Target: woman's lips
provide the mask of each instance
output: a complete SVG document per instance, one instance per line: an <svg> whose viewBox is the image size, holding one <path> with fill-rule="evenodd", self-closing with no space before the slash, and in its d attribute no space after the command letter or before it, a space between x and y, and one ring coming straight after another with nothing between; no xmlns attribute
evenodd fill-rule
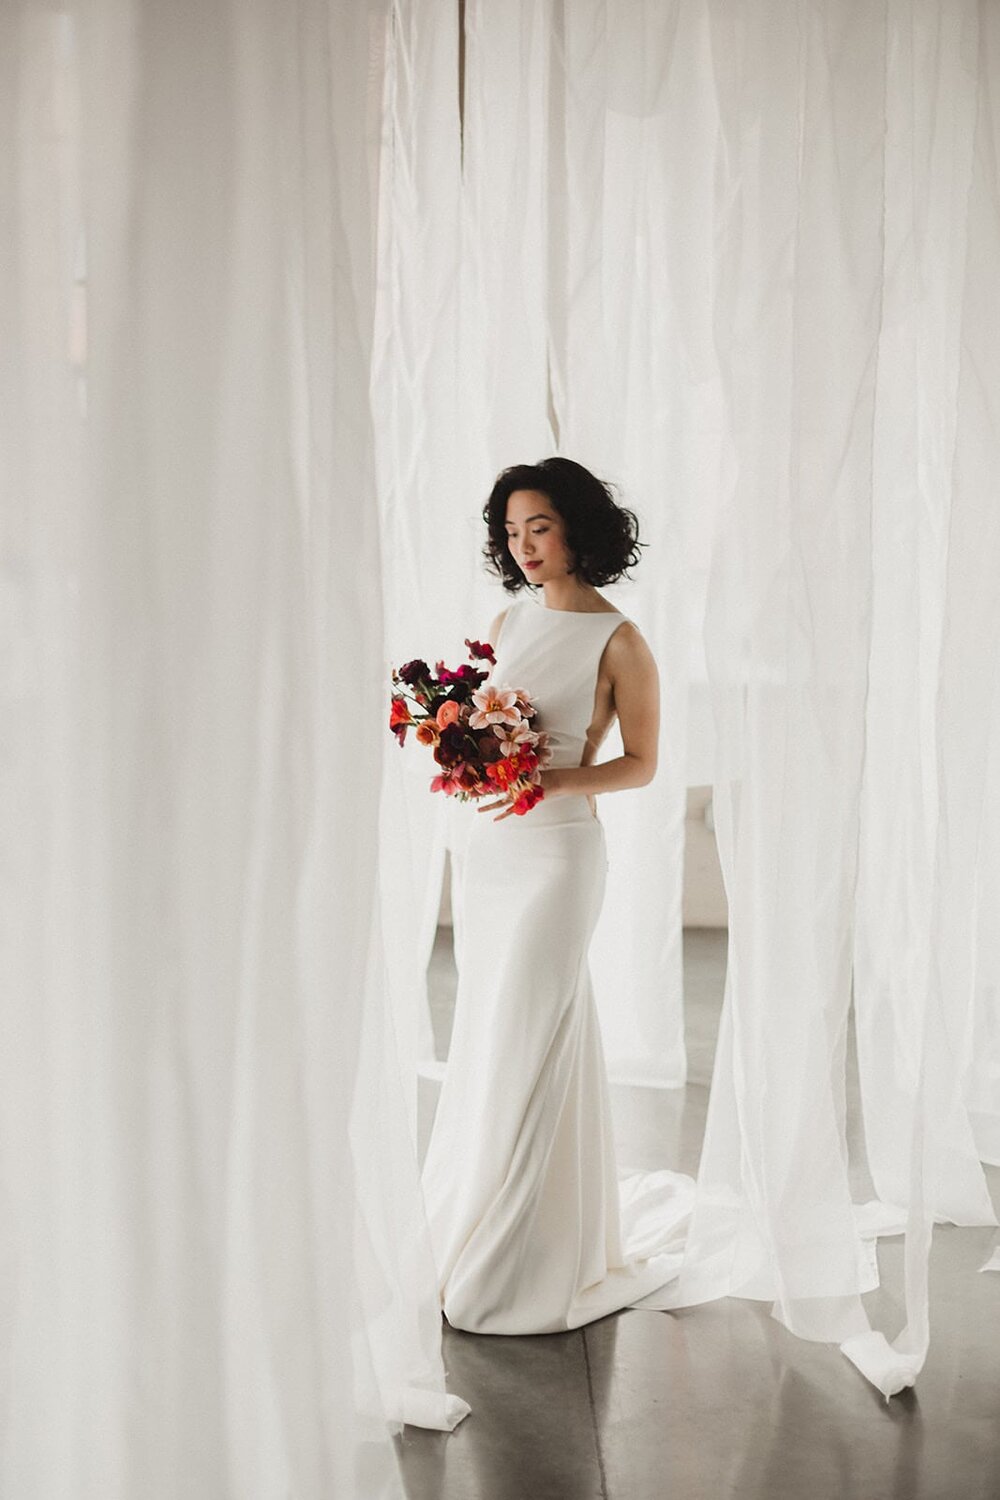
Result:
<svg viewBox="0 0 1000 1500"><path fill-rule="evenodd" d="M537 568L541 565L540 561L530 561L525 564L526 568L531 569Z"/></svg>

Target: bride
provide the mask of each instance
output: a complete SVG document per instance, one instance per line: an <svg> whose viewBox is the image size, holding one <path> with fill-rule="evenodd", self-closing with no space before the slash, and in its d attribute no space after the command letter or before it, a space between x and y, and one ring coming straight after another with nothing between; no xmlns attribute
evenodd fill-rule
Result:
<svg viewBox="0 0 1000 1500"><path fill-rule="evenodd" d="M692 1179L666 1171L618 1175L605 1065L586 955L604 896L608 856L594 796L647 785L656 772L659 725L658 674L652 654L638 627L599 593L639 561L636 519L590 471L564 457L502 470L484 508L487 563L516 600L495 619L488 638L497 656L488 681L528 690L538 708L531 727L547 731L551 758L541 775L544 796L526 815L514 816L509 798L481 804L466 847L457 899L456 956L459 978L451 1047L422 1173L443 1314L454 1328L500 1335L569 1330L645 1299L676 1276L693 1195ZM594 756L617 715L624 754L597 765Z"/></svg>

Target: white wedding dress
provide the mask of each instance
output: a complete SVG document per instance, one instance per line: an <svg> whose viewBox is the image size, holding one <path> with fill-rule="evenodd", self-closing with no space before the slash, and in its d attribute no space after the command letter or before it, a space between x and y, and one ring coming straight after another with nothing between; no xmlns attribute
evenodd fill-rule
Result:
<svg viewBox="0 0 1000 1500"><path fill-rule="evenodd" d="M544 799L525 815L496 819L468 804L456 809L471 819L456 900L456 952L459 980L450 1051L422 1175L443 1311L451 1326L474 1332L516 1335L569 1330L639 1301L676 1277L695 1191L692 1178L666 1171L618 1174L606 1072L587 959L589 943L600 911L607 869L604 829L585 794ZM604 648L624 614L554 611L532 596L512 604L500 630L491 682L528 690L538 706L533 726L548 731L553 767L579 766L593 714L599 666Z"/></svg>

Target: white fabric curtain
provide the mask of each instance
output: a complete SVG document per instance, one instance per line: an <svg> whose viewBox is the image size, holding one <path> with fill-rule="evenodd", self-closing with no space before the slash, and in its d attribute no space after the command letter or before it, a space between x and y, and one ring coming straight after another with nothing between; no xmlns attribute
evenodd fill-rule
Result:
<svg viewBox="0 0 1000 1500"><path fill-rule="evenodd" d="M417 9L390 7L381 144L375 341L371 377L378 501L383 539L386 655L395 667L412 658L465 660L464 636L473 635L475 568L469 561L479 532L474 505L469 503L458 394L458 289L456 283L460 238L460 128L458 78L458 8L451 0L432 0ZM434 1054L427 999L426 971L439 913L447 836L446 809L427 794L432 772L412 745L401 749L385 735L380 883L386 931L394 935L386 950L395 1013L407 1056L429 1064ZM416 1120L415 1071L410 1099L411 1119Z"/></svg>
<svg viewBox="0 0 1000 1500"><path fill-rule="evenodd" d="M445 1392L435 1280L426 1243L414 1147L382 972L376 861L385 693L379 535L368 389L374 312L375 214L387 8L379 3L168 4L106 0L64 10L27 2L3 7L0 36L3 532L2 879L4 967L0 1099L0 1489L19 1500L202 1496L402 1496L390 1435L404 1419L450 1428L468 1408Z"/></svg>
<svg viewBox="0 0 1000 1500"><path fill-rule="evenodd" d="M477 513L497 468L559 449L620 482L650 544L635 581L608 591L644 628L660 663L664 702L660 776L649 789L602 800L612 871L593 958L610 1072L616 1079L665 1085L685 1079L679 935L684 790L710 767L731 922L727 990L695 1224L677 1302L733 1293L765 1297L794 1332L840 1343L884 1390L920 1368L927 1341L927 1255L932 1221L994 1222L978 1155L995 1160L1000 1083L995 925L998 830L995 667L998 531L988 483L997 461L996 12L989 4L756 0L739 8L709 0L588 0L502 7L466 0L462 172L427 173L442 115L425 96L409 113L396 169L426 195L397 224L423 319L440 305L421 289L456 286L456 422L466 459L456 511L444 484L422 489L419 530L453 537L477 568ZM869 1327L859 1295L876 1283L871 1234L907 1224L907 1328L895 1348ZM869 1164L879 1199L860 1212L850 1188L865 1164L848 1159L844 1114L845 1060L853 988ZM406 353L407 453L433 442L420 392L434 350L433 381L443 382L446 348ZM436 10L398 0L409 54L430 53ZM448 572L450 617L436 626L457 642L469 630ZM462 809L447 809L445 837L460 845ZM496 587L474 623L481 630L504 601ZM460 213L461 238L436 235ZM450 60L440 66L451 113ZM710 692L712 734L699 709Z"/></svg>
<svg viewBox="0 0 1000 1500"><path fill-rule="evenodd" d="M974 7L801 5L790 27L786 7L761 5L737 23L721 9L711 17L723 123L718 343L730 398L736 475L718 531L706 626L721 745L731 758L716 787L716 822L730 902L730 964L696 1215L677 1303L725 1291L775 1299L775 1314L802 1336L835 1341L887 1395L921 1368L928 1342L927 1260L932 1222L995 1223L962 1095L960 1054L947 1046L949 1015L971 1006L942 963L948 944L968 941L951 908L949 831L969 833L943 800L960 730L946 714L949 680L940 640L967 567L949 541L957 428L972 423L982 460L997 436L960 397L963 332L996 302L996 280L969 297L965 276L976 196L995 192L972 172L972 122L991 85L991 13ZM869 1324L859 1295L874 1284L874 1269L859 1252L859 1224L906 1226L905 1327L892 1344ZM857 948L853 967L866 1135L879 1206L860 1216L852 1205L843 1118L844 1050L852 974L852 930ZM986 517L988 469L980 464L953 518L964 526ZM981 667L975 684L965 681L967 714L989 726L992 685ZM978 879L972 849L961 879Z"/></svg>
<svg viewBox="0 0 1000 1500"><path fill-rule="evenodd" d="M933 1132L927 1142L925 1196L929 1211L955 1222L981 1222L984 1194L968 1107L975 1110L984 1158L1000 1105L995 1076L1000 1054L989 1038L990 1011L977 993L975 925L985 887L996 898L995 874L986 863L998 820L996 799L986 796L987 754L995 701L994 656L998 622L994 587L982 576L1000 557L1000 536L989 482L1000 429L986 399L997 358L982 329L997 330L996 160L992 92L998 86L995 8L898 5L891 12L895 42L888 59L884 280L873 442L872 610L856 934L855 991L868 1158L878 1194L886 1202L909 1203L912 1141L899 1122L908 1117L919 1060L913 1019L927 1006L927 1087L936 1103Z"/></svg>

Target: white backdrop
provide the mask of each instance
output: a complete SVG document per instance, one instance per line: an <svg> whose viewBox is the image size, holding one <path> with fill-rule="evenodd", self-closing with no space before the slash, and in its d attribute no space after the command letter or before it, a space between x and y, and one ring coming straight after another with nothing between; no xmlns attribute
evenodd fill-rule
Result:
<svg viewBox="0 0 1000 1500"><path fill-rule="evenodd" d="M777 1315L800 1334L843 1342L879 1384L921 1363L926 1342L926 1259L932 1218L994 1222L977 1153L995 1160L1000 1084L994 926L999 818L993 741L999 540L991 481L997 460L996 57L998 14L989 4L757 0L737 8L710 0L595 0L511 6L465 3L464 121L457 121L449 43L442 58L430 37L454 25L451 5L397 3L406 59L391 159L406 209L380 225L404 271L385 321L388 378L394 322L424 319L424 342L402 344L393 444L398 472L458 432L463 464L437 470L415 489L409 528L430 549L447 538L446 571L430 569L445 608L418 642L401 630L398 652L438 651L484 629L505 600L464 581L478 569L478 512L498 468L561 450L621 484L650 544L634 582L607 591L644 628L660 664L665 700L660 776L648 789L602 800L612 874L592 957L611 1076L660 1085L684 1081L680 919L684 788L711 775L731 920L727 998L695 1229L679 1301L738 1292L775 1299ZM908 1329L895 1353L868 1327L860 1297L874 1275L851 1205L843 1121L844 1049L854 985L867 1143L881 1208L865 1222L909 1222ZM415 577L404 549L385 560L397 597ZM447 808L433 837L460 847L463 809ZM448 431L438 433L424 392L445 390ZM715 732L708 743L693 707L708 684ZM450 134L464 123L460 169Z"/></svg>
<svg viewBox="0 0 1000 1500"><path fill-rule="evenodd" d="M375 207L386 11L382 4L169 4L100 0L68 13L33 3L5 7L0 25L2 262L3 581L2 864L4 996L0 1017L0 1490L21 1500L402 1496L385 1418L452 1427L466 1408L444 1394L440 1316L383 973L376 882L376 837L385 724L380 559L368 390L374 309Z"/></svg>
<svg viewBox="0 0 1000 1500"><path fill-rule="evenodd" d="M884 1387L896 1356L867 1326L858 1295L872 1280L847 1189L842 1100L845 1022L854 978L870 1165L886 1211L908 1215L906 1366L918 1368L927 1345L927 1250L932 1218L991 1222L977 1157L1000 1157L998 618L998 11L985 0L750 0L595 0L465 8L464 141L458 91L458 16L451 0L171 5L105 0L62 12L24 0L0 21L2 269L3 937L9 988L0 1017L0 1314L3 1489L28 1500L174 1494L179 1464L190 1494L399 1494L384 1418L452 1426L465 1407L446 1396L413 1147L414 1081L397 1073L428 1045L419 1001L445 845L460 829L385 733L385 670L405 655L455 655L504 602L479 569L482 502L499 467L561 449L621 483L651 545L635 581L608 592L648 633L664 678L661 774L651 787L602 802L613 868L594 958L613 1074L657 1085L681 1082L680 891L684 789L710 759L731 923L727 996L695 1227L678 1301L735 1292L768 1297L795 1332L838 1341ZM710 686L717 743L695 741L689 704Z"/></svg>

